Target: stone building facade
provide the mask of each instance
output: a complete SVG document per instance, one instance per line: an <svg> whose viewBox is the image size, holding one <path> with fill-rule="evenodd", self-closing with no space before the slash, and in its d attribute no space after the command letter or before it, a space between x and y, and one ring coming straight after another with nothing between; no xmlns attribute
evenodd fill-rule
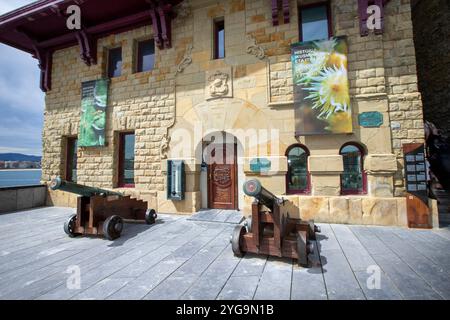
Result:
<svg viewBox="0 0 450 320"><path fill-rule="evenodd" d="M431 121L440 129L448 133L450 129L450 18L450 2L445 0L432 1L414 0L412 3L412 15L414 30L414 37L418 64L419 88L423 96L424 106L424 114L425 120Z"/></svg>
<svg viewBox="0 0 450 320"><path fill-rule="evenodd" d="M45 123L43 133L43 183L66 172L66 137L77 136L80 120L81 82L105 77L107 49L121 45L123 57L122 75L111 79L107 112L106 146L99 148L78 148L77 183L122 191L148 201L158 212L190 214L208 206L208 174L202 170L202 156L210 137L223 132L236 138L237 152L236 208L249 215L252 200L243 194L241 186L246 179L257 178L270 191L289 200L293 209L292 215L321 222L407 226L402 144L424 141L422 101L418 86L410 0L391 0L384 6L384 32L361 37L358 14L358 0L330 0L331 26L333 36L346 36L349 48L348 62L351 102L353 110L353 134L307 136L295 137L295 124L291 53L290 45L299 41L299 27L298 8L318 1L289 0L289 22L274 25L270 0L231 0L225 1L191 0L183 4L183 10L172 22L172 47L161 50L156 47L154 69L148 72L134 73L135 42L155 36L153 26L144 25L100 38L97 44L97 64L87 66L80 58L78 45L55 50L51 72L52 88L46 93ZM348 142L357 142L363 149L364 170L367 177L367 189L360 195L341 195L341 175L344 170L341 148ZM310 188L306 194L287 194L286 175L289 169L287 150L294 145L304 145L309 152L308 165ZM128 131L135 132L134 188L118 189L118 133ZM167 200L167 162L171 159L185 160L186 183L184 201ZM223 19L225 27L225 59L212 59L214 20ZM358 115L365 112L380 112L384 122L378 127L362 127L358 121ZM75 205L74 196L61 192L49 192L53 205ZM262 158L270 160L272 166L261 174L251 169L252 160ZM217 95L212 82L218 79L223 90Z"/></svg>

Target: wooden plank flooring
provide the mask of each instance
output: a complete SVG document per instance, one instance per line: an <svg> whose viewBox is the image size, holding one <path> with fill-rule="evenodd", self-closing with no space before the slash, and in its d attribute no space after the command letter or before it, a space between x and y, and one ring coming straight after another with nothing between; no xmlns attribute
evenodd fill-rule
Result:
<svg viewBox="0 0 450 320"><path fill-rule="evenodd" d="M321 224L322 232L314 243L314 253L310 255L311 267L307 269L299 267L293 259L285 259L249 254L241 258L234 257L229 242L234 225L227 222L232 215L217 217L216 222L194 221L175 215L161 215L156 225L129 224L125 226L122 237L113 242L98 238L81 237L72 239L63 233L63 223L74 210L66 208L41 208L26 211L0 215L0 299L215 299L238 300L255 299L332 300L351 299L450 299L450 229L414 230L402 228ZM72 267L80 268L80 288L69 288Z"/></svg>

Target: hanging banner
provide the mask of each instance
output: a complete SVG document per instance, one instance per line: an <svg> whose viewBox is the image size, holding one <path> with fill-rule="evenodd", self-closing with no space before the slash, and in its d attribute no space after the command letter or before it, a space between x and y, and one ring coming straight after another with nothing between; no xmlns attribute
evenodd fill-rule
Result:
<svg viewBox="0 0 450 320"><path fill-rule="evenodd" d="M105 135L106 113L108 98L109 79L102 79L98 80L92 81L82 83L82 100L80 126L78 141L78 145L81 147L88 147L105 146Z"/></svg>
<svg viewBox="0 0 450 320"><path fill-rule="evenodd" d="M345 37L335 37L327 40L296 43L291 46L292 54L292 62L295 108L296 136L352 133L352 113L350 102L349 83L347 69L347 57L348 49Z"/></svg>

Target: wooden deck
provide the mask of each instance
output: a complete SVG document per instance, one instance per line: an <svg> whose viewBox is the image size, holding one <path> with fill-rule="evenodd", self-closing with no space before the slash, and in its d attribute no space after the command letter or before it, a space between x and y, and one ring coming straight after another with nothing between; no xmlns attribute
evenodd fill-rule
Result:
<svg viewBox="0 0 450 320"><path fill-rule="evenodd" d="M22 212L0 215L0 299L229 299L233 300L252 299L450 299L450 229L428 231L397 228L353 226L321 224L322 232L316 243L312 269L302 269L289 259L278 259L248 255L241 259L234 257L228 241L234 226L227 223L211 223L190 221L185 217L170 215L161 216L158 223L152 226L134 224L126 225L121 238L113 242L97 238L68 238L63 231L63 223L74 210L65 208L43 208ZM73 266L80 269L81 289L69 289L71 274L67 271L74 270ZM380 289L368 289L367 280L372 274L367 271L380 270Z"/></svg>

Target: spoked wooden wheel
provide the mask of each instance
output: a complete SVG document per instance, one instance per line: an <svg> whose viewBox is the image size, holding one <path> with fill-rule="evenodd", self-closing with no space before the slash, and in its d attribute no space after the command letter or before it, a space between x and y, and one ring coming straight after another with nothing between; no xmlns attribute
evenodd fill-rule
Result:
<svg viewBox="0 0 450 320"><path fill-rule="evenodd" d="M148 225L154 224L156 220L157 216L157 214L155 210L153 209L148 209L146 212L145 216L145 220Z"/></svg>
<svg viewBox="0 0 450 320"><path fill-rule="evenodd" d="M299 266L301 266L307 268L308 266L308 251L309 251L307 247L306 239L307 238L302 236L302 232L297 235L297 244L298 262Z"/></svg>
<svg viewBox="0 0 450 320"><path fill-rule="evenodd" d="M120 237L123 227L123 219L119 216L115 215L106 219L103 225L103 232L105 237L109 240L114 240Z"/></svg>
<svg viewBox="0 0 450 320"><path fill-rule="evenodd" d="M242 236L246 233L246 229L244 226L240 225L236 226L233 232L232 238L231 240L232 248L234 255L238 257L242 257L243 255L243 253L240 246L240 241Z"/></svg>
<svg viewBox="0 0 450 320"><path fill-rule="evenodd" d="M309 220L308 222L309 234L309 238L313 240L316 240L316 233L315 235L316 229L317 228L314 224L314 220ZM319 231L317 232L320 232L320 228Z"/></svg>
<svg viewBox="0 0 450 320"><path fill-rule="evenodd" d="M70 217L64 224L64 230L66 234L70 237L76 237L78 234L75 233L75 228L77 217L76 213L70 216Z"/></svg>
<svg viewBox="0 0 450 320"><path fill-rule="evenodd" d="M245 226L248 233L251 233L252 231L252 217L250 217L245 221L244 226Z"/></svg>

